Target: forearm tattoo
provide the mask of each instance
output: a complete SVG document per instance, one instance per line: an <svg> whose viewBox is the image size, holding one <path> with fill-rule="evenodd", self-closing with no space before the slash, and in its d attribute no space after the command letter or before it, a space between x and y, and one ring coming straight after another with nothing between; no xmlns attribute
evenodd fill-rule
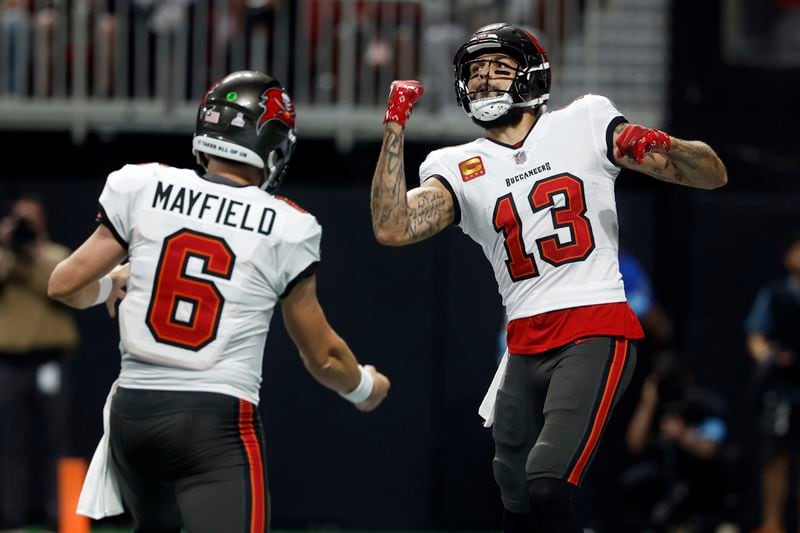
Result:
<svg viewBox="0 0 800 533"><path fill-rule="evenodd" d="M373 180L371 192L371 208L373 228L376 231L386 226L389 222L402 225L404 219L407 215L406 192L403 157L403 148L404 142L402 134L391 131L387 131Z"/></svg>
<svg viewBox="0 0 800 533"><path fill-rule="evenodd" d="M648 166L640 171L659 180L667 182L685 185L689 185L686 181L684 174L672 163L668 157L665 157L663 167L658 164ZM649 154L645 157L652 159L656 159L653 155Z"/></svg>
<svg viewBox="0 0 800 533"><path fill-rule="evenodd" d="M450 223L452 213L448 206L448 198L445 191L432 187L423 187L413 190L407 194L405 179L403 155L404 141L402 133L387 130L373 180L371 192L371 211L373 230L376 234L381 233L395 237L398 243L407 244L420 241L432 236L440 231Z"/></svg>
<svg viewBox="0 0 800 533"><path fill-rule="evenodd" d="M711 148L704 143L696 141L685 141L676 139L668 155L678 174L685 177L686 184L699 187L715 186L725 179L726 172L725 167Z"/></svg>

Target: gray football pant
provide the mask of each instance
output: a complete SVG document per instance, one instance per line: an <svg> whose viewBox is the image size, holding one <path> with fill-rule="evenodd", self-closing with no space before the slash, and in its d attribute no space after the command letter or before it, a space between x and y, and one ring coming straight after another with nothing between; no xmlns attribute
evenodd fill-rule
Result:
<svg viewBox="0 0 800 533"><path fill-rule="evenodd" d="M493 434L495 442L494 475L500 489L505 509L522 514L529 511L527 481L539 478L561 479L578 486L594 456L611 413L630 381L635 366L636 350L632 342L622 337L592 337L578 340L566 346L536 355L511 355L502 381L497 393Z"/></svg>

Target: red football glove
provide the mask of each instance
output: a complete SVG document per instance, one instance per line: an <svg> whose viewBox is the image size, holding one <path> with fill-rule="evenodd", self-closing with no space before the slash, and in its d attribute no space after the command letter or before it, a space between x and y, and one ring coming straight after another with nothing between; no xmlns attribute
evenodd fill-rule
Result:
<svg viewBox="0 0 800 533"><path fill-rule="evenodd" d="M420 98L423 93L423 87L420 82L413 80L397 80L392 82L390 89L390 94L388 100L388 107L384 119L384 124L388 122L395 122L404 127L407 120L410 117L413 105Z"/></svg>
<svg viewBox="0 0 800 533"><path fill-rule="evenodd" d="M638 125L631 124L627 124L619 135L616 141L617 151L617 157L627 156L628 158L635 159L638 164L642 164L645 153L660 153L665 154L670 150L671 144L670 136L666 133L655 129L648 129Z"/></svg>

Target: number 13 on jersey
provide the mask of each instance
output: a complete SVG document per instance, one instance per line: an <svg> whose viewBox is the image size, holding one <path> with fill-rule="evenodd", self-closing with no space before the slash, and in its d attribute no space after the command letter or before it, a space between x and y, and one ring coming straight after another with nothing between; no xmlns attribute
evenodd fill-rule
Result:
<svg viewBox="0 0 800 533"><path fill-rule="evenodd" d="M595 248L595 244L590 221L585 215L586 211L584 188L582 180L570 174L565 173L538 181L528 195L530 207L534 213L549 208L554 228L568 228L571 239L563 244L555 234L544 236L536 240L541 259L556 267L565 264L585 260ZM523 236L523 221L511 193L498 197L493 214L493 224L496 231L503 233L505 240L504 244L507 254L506 265L512 281L519 281L539 276L539 272L533 255L527 252ZM556 196L564 196L564 205L556 206Z"/></svg>

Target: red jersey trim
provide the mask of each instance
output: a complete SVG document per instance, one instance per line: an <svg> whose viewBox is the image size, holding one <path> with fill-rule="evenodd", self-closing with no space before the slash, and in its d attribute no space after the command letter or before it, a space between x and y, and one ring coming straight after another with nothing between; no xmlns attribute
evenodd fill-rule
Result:
<svg viewBox="0 0 800 533"><path fill-rule="evenodd" d="M622 337L631 340L644 338L644 334L638 319L626 301L615 303L592 305L553 311L510 321L507 326L507 341L510 354L536 354L560 347L580 338L596 336L607 336Z"/></svg>
<svg viewBox="0 0 800 533"><path fill-rule="evenodd" d="M284 202L290 205L290 206L303 213L308 213L308 211L302 207L292 200L284 196L278 195L274 195L275 198Z"/></svg>

